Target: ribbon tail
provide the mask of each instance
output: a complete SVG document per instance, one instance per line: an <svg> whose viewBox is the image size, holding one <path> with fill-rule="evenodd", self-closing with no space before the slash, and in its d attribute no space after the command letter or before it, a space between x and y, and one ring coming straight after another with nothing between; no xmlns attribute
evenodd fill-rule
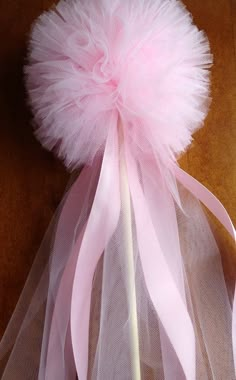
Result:
<svg viewBox="0 0 236 380"><path fill-rule="evenodd" d="M175 201L181 206L180 197L174 185L170 188L175 192L169 190L169 185L172 179L171 176L166 184L166 173L156 162L154 158L151 162L150 158L147 164L143 158L139 163L141 171L142 185L147 204L152 220L155 232L166 261L183 300L187 306L186 287L186 274L180 245L178 225L175 205ZM169 340L161 323L159 323L161 353L163 370L165 380L171 380L175 378L181 379L184 377L182 368L174 350Z"/></svg>
<svg viewBox="0 0 236 380"><path fill-rule="evenodd" d="M85 220L91 206L92 201L97 183L97 173L100 162L96 160L94 167L85 167L78 178L68 191L64 198L57 224L50 262L50 273L48 294L46 312L39 370L39 379L45 379L47 372L52 370L53 363L57 361L57 371L61 370L61 374L69 368L69 363L65 357L69 351L63 348L64 344L68 345L68 340L66 334L65 336L66 342L60 346L58 345L55 355L51 356L49 352L52 342L52 330L54 331L53 336L56 330L54 328L55 316L58 307L57 300L61 291L61 282L63 278L63 274L68 266L73 254L73 247L75 238L77 233L81 232ZM60 331L61 338L67 331Z"/></svg>
<svg viewBox="0 0 236 380"><path fill-rule="evenodd" d="M194 178L176 165L174 167L174 173L178 181L186 188L199 200L204 204L221 223L229 233L236 242L236 232L231 219L230 219L229 215L224 207L220 201L203 185Z"/></svg>
<svg viewBox="0 0 236 380"><path fill-rule="evenodd" d="M196 376L196 363L195 340L193 326L186 306L174 280L168 266L156 235L151 216L148 209L146 199L139 181L137 166L128 150L127 149L126 154L129 182L133 206L136 229L140 258L147 289L151 300L166 333L170 341L183 369L184 374L188 380L194 380ZM173 314L175 317L175 323L173 323Z"/></svg>
<svg viewBox="0 0 236 380"><path fill-rule="evenodd" d="M72 349L70 325L70 312L72 288L78 254L81 244L84 232L84 228L83 228L73 248L72 254L70 256L62 277L56 299L52 320L49 339L45 376L45 380L57 379L58 380L67 378L76 380L76 371ZM65 355L66 355L65 361L60 359Z"/></svg>
<svg viewBox="0 0 236 380"><path fill-rule="evenodd" d="M93 204L85 231L80 249L75 272L72 294L71 311L71 329L72 345L77 373L79 380L86 380L88 368L88 351L89 331L90 309L92 287L94 272L98 262L105 248L112 236L118 223L120 208L119 177L119 164L118 139L116 125L117 120L110 128L107 140L102 164L100 176Z"/></svg>

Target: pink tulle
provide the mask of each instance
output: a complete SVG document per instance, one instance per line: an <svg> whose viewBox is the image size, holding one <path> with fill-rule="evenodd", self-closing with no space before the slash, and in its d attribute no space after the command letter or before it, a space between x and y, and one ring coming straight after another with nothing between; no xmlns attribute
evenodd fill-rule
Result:
<svg viewBox="0 0 236 380"><path fill-rule="evenodd" d="M57 154L64 159L66 165L72 168L81 164L91 162L96 154L103 151L109 131L111 115L115 111L120 114L130 137L142 151L148 152L153 149L164 162L169 160L185 150L190 143L192 133L201 126L206 114L208 103L209 77L208 68L212 61L207 37L193 25L191 16L179 1L153 0L112 0L87 1L77 0L61 0L55 9L43 14L35 24L32 30L29 53L29 64L25 67L27 87L37 126L36 135L45 147L56 150Z"/></svg>
<svg viewBox="0 0 236 380"><path fill-rule="evenodd" d="M216 216L235 241L235 229L223 205L202 185L178 167L175 158L189 146L192 134L203 122L208 106L209 75L208 70L211 60L207 38L192 23L191 16L179 1L171 0L66 0L61 0L54 9L42 15L33 27L26 75L27 85L37 125L36 134L47 148L54 149L70 168L74 168L83 163L87 165L65 195L53 225L46 236L15 312L0 344L0 357L11 351L2 376L2 380L88 380L146 380L235 380L235 337L236 305L232 306L225 282L219 251L209 225L200 205L200 201Z"/></svg>
<svg viewBox="0 0 236 380"><path fill-rule="evenodd" d="M129 379L132 372L132 349L129 333L131 325L126 276L126 265L122 223L127 216L120 199L119 170L118 131L116 127L110 132L101 168L97 160L91 169L85 169L69 191L60 214L50 261L49 283L48 290L43 287L44 283L40 281L16 338L12 335L12 327L17 321L19 309L15 313L0 345L3 354L7 346L15 341L14 347L2 378L6 380L13 378L17 374L17 379L76 379L76 373L80 380L93 379ZM120 155L125 148L132 203L132 222L139 335L140 363L142 379L149 379L151 371L154 379L172 380L215 379L234 379L232 327L232 309L227 292L219 253L209 226L195 197L177 183L172 172L164 176L155 157L151 160L140 156L140 162L135 160L131 145L121 145ZM93 356L89 356L89 326L94 314L91 310L91 292L97 292L98 279L93 275L103 252L103 274L98 337L93 344ZM184 186L197 193L197 184L185 173L181 178L181 171L176 166L175 171ZM213 195L209 208L224 221L229 217ZM36 331L39 337L35 342L41 342L41 351L30 360L29 351L34 346ZM199 196L206 205L210 197L206 188ZM37 313L47 298L46 314ZM174 188L179 205L175 202L172 193ZM228 223L228 231L233 235L235 231ZM36 268L41 268L36 261ZM97 172L100 177L97 183Z"/></svg>

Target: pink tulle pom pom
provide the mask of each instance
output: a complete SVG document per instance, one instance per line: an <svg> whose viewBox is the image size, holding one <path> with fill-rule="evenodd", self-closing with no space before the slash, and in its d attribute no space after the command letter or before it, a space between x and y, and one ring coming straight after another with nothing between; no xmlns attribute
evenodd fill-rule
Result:
<svg viewBox="0 0 236 380"><path fill-rule="evenodd" d="M67 166L73 168L86 162L90 163L98 152L103 150L108 132L115 115L119 113L127 132L127 136L137 148L145 152L154 151L164 163L171 158L176 158L190 144L192 133L201 126L207 111L209 83L209 74L208 70L211 60L208 41L204 34L193 25L191 16L181 2L173 0L104 0L99 2L78 0L61 0L54 9L43 14L35 24L32 31L29 55L29 62L25 69L28 89L37 127L36 135L47 149L55 149Z"/></svg>

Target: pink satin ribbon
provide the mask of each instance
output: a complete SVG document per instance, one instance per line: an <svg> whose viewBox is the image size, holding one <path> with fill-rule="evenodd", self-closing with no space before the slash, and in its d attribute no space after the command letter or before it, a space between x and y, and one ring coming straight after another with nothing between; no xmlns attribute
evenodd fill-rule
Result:
<svg viewBox="0 0 236 380"><path fill-rule="evenodd" d="M150 215L140 183L137 170L137 165L127 149L127 165L130 188L133 205L139 250L144 276L147 288L154 307L182 366L185 375L188 380L194 380L196 376L195 359L196 356L194 331L188 311L177 286L173 278L156 236ZM173 315L175 315L175 323L173 323Z"/></svg>
<svg viewBox="0 0 236 380"><path fill-rule="evenodd" d="M71 312L71 326L72 344L76 367L79 380L86 380L88 368L88 351L89 331L90 309L93 277L98 262L105 248L112 236L118 223L120 211L119 174L119 164L118 141L116 128L111 128L108 137L105 149L101 172L94 201L82 242L76 268L72 293Z"/></svg>
<svg viewBox="0 0 236 380"><path fill-rule="evenodd" d="M49 291L47 303L47 309L45 321L43 343L42 347L47 347L43 351L40 359L39 380L57 378L58 380L68 378L72 378L75 371L74 359L71 344L69 320L70 320L70 304L73 280L76 263L86 220L86 216L89 212L95 192L101 160L95 160L92 167L84 167L81 173L64 197L62 209L58 220L52 253L52 258L50 266L50 274ZM50 316L52 307L54 307L51 321ZM79 231L77 241L75 236L77 230ZM60 273L63 269L63 276L60 278ZM60 281L58 291L56 284Z"/></svg>
<svg viewBox="0 0 236 380"><path fill-rule="evenodd" d="M45 380L57 379L57 380L69 378L71 379L75 379L76 375L73 352L69 343L65 348L66 336L68 336L67 341L71 342L70 325L69 323L70 317L71 295L76 264L84 232L83 228L74 246L73 251L69 258L62 276L55 304L52 320L50 332L46 367L45 376ZM68 348L70 354L67 362L58 362L58 358L63 359L60 355L60 350L65 350L68 354Z"/></svg>
<svg viewBox="0 0 236 380"><path fill-rule="evenodd" d="M204 204L221 223L229 233L236 242L236 232L232 222L226 210L220 201L203 185L194 178L176 165L174 167L174 173L178 181L187 189L199 200Z"/></svg>

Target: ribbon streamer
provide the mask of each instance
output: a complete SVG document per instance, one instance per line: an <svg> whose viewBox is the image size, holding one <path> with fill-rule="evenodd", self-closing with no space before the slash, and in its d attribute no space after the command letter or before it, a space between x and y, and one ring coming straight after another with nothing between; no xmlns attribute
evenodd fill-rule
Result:
<svg viewBox="0 0 236 380"><path fill-rule="evenodd" d="M88 361L89 318L93 276L98 262L115 229L118 222L120 207L119 180L118 139L116 128L111 128L109 132L102 165L101 172L95 197L82 242L76 268L72 293L71 312L71 325L72 343L77 373L80 380L87 380Z"/></svg>

